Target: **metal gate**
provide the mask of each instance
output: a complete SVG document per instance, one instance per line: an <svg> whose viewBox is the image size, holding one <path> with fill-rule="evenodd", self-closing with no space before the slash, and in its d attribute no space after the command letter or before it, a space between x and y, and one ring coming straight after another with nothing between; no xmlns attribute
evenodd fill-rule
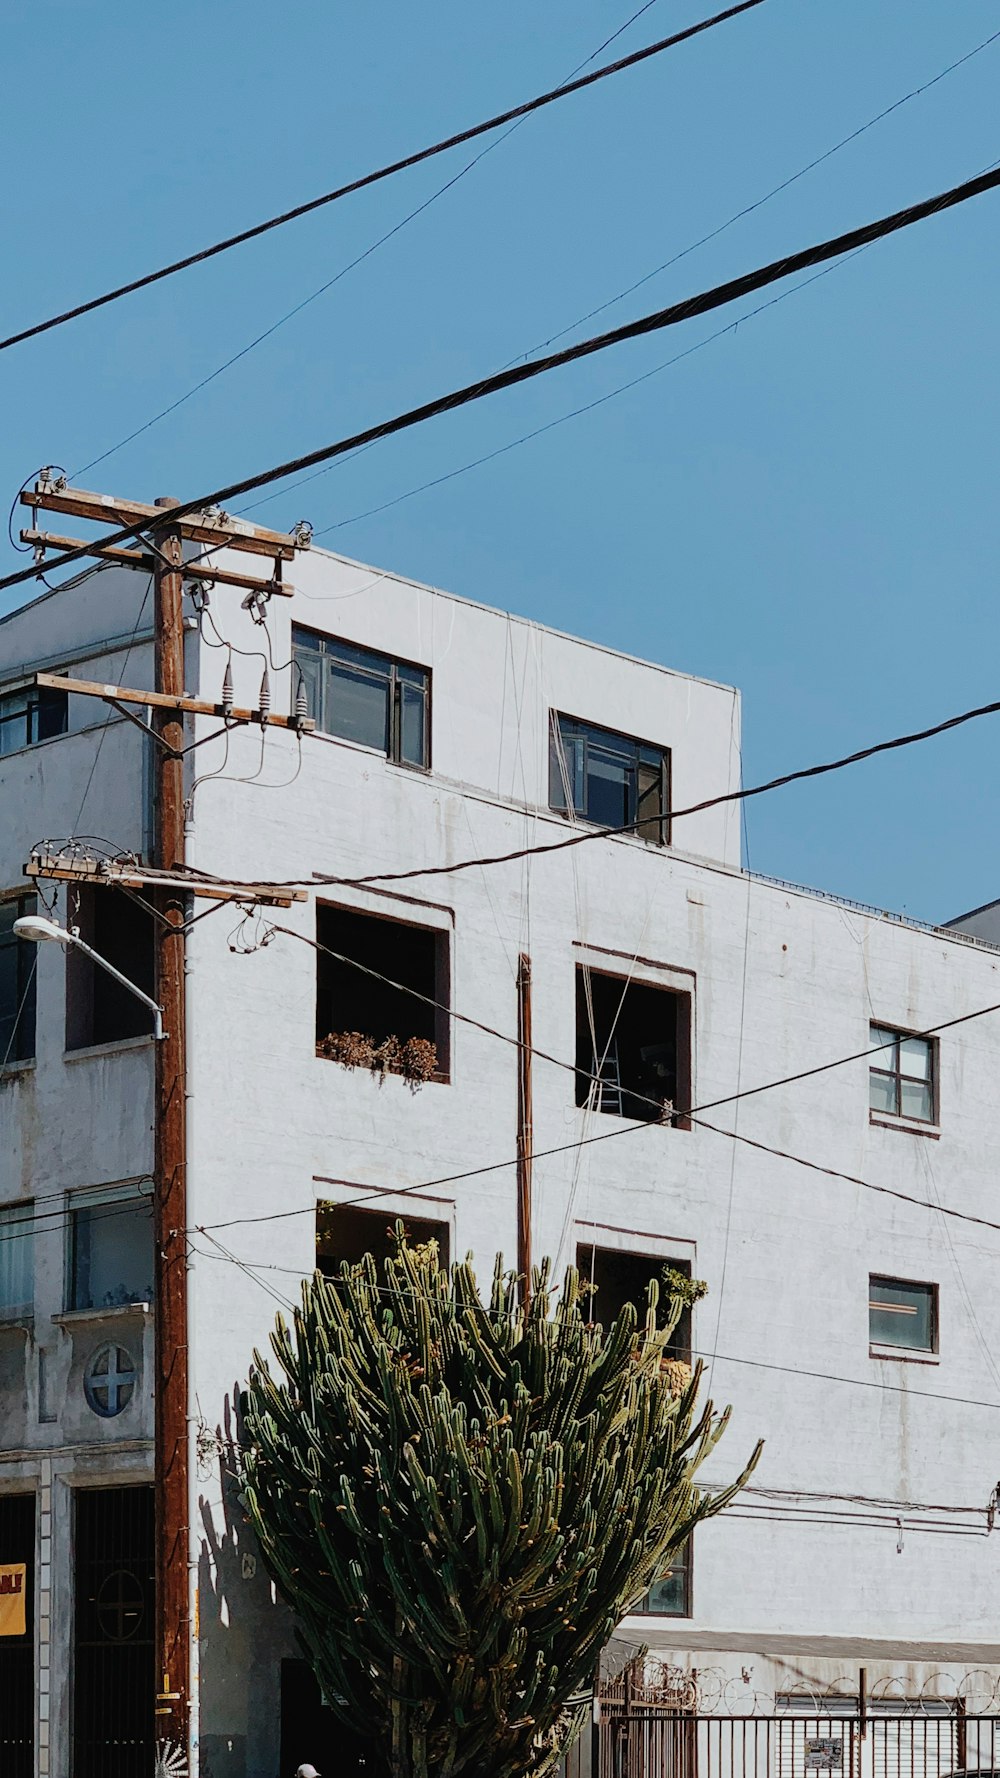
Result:
<svg viewBox="0 0 1000 1778"><path fill-rule="evenodd" d="M10 1576L12 1598L14 1578L20 1583L19 1596L24 1598L25 1626L24 1634L0 1635L0 1771L4 1778L34 1778L35 1667L34 1663L35 1494L0 1494L0 1565L25 1566L25 1576Z"/></svg>
<svg viewBox="0 0 1000 1778"><path fill-rule="evenodd" d="M147 1778L153 1767L154 1719L154 1506L151 1486L78 1490L75 1509L75 1621L73 1697L73 1778Z"/></svg>
<svg viewBox="0 0 1000 1778"><path fill-rule="evenodd" d="M828 1715L787 1714L742 1716L704 1715L682 1710L671 1711L639 1701L626 1707L602 1701L600 1778L818 1778L949 1778L953 1773L1000 1774L1000 1717L967 1715L960 1700L929 1707L919 1705L891 1714L880 1708L877 1712Z"/></svg>

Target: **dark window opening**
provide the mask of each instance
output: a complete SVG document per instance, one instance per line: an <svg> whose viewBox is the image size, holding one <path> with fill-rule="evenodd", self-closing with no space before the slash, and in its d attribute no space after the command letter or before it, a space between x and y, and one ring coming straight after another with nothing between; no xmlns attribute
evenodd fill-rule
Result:
<svg viewBox="0 0 1000 1778"><path fill-rule="evenodd" d="M68 725L68 694L64 691L48 688L26 687L0 695L0 756L5 755L66 732Z"/></svg>
<svg viewBox="0 0 1000 1778"><path fill-rule="evenodd" d="M95 1194L86 1204L75 1208L71 1198L68 1308L84 1310L153 1301L154 1250L153 1208L151 1195L134 1193L119 1198L110 1193Z"/></svg>
<svg viewBox="0 0 1000 1778"><path fill-rule="evenodd" d="M577 1248L577 1269L584 1287L590 1286L587 1297L589 1319L608 1329L628 1303L634 1306L642 1323L648 1306L648 1286L654 1279L659 1287L657 1325L665 1326L668 1297L663 1275L666 1267L690 1280L691 1266L688 1260L628 1252L581 1243ZM692 1320L690 1308L684 1307L667 1348L671 1357L690 1363L692 1337Z"/></svg>
<svg viewBox="0 0 1000 1778"><path fill-rule="evenodd" d="M446 1222L409 1216L399 1217L385 1210L359 1209L328 1202L317 1205L316 1265L318 1270L328 1277L336 1277L342 1261L355 1264L368 1253L379 1263L395 1254L396 1246L394 1235L397 1221L403 1221L408 1246L420 1246L432 1241L437 1243L440 1264L445 1267L449 1264L449 1228Z"/></svg>
<svg viewBox="0 0 1000 1778"><path fill-rule="evenodd" d="M449 994L449 940L446 932L325 904L317 907L317 1044L320 1053L344 1064L403 1074L411 1079L448 1080L450 1071Z"/></svg>
<svg viewBox="0 0 1000 1778"><path fill-rule="evenodd" d="M604 1112L644 1121L670 1120L675 1127L690 1128L689 1119L683 1114L690 1105L691 995L601 973L587 966L576 967L576 1103Z"/></svg>
<svg viewBox="0 0 1000 1778"><path fill-rule="evenodd" d="M70 894L70 923L79 926L81 939L148 995L154 994L155 964L154 917L121 889L86 886ZM67 948L67 1009L66 1048L72 1050L152 1034L153 1013L132 993L74 947Z"/></svg>
<svg viewBox="0 0 1000 1778"><path fill-rule="evenodd" d="M36 969L38 949L35 944L18 938L13 931L15 920L36 913L37 903L34 894L23 894L0 901L0 1065L33 1059L35 1052L36 1020Z"/></svg>
<svg viewBox="0 0 1000 1778"><path fill-rule="evenodd" d="M670 751L578 720L554 711L550 719L550 806L558 811L613 828L635 825L635 833L650 843L665 845L670 841Z"/></svg>
<svg viewBox="0 0 1000 1778"><path fill-rule="evenodd" d="M304 690L309 713L321 731L380 750L395 762L425 769L430 763L430 675L429 670L293 625L293 704Z"/></svg>
<svg viewBox="0 0 1000 1778"><path fill-rule="evenodd" d="M689 1618L692 1614L692 1539L690 1535L681 1546L671 1554L664 1572L652 1585L644 1601L638 1608L639 1613Z"/></svg>
<svg viewBox="0 0 1000 1778"><path fill-rule="evenodd" d="M938 1290L936 1285L871 1275L869 1287L869 1335L871 1344L934 1354L938 1349Z"/></svg>

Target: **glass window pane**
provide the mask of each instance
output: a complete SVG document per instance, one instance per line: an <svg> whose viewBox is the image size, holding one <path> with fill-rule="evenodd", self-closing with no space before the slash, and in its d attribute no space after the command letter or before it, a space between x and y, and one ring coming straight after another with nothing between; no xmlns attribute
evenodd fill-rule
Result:
<svg viewBox="0 0 1000 1778"><path fill-rule="evenodd" d="M618 826L629 822L633 774L623 762L592 746L588 746L585 813L590 821L609 826Z"/></svg>
<svg viewBox="0 0 1000 1778"><path fill-rule="evenodd" d="M12 1318L30 1313L33 1303L33 1223L31 1206L19 1205L0 1212L0 1318Z"/></svg>
<svg viewBox="0 0 1000 1778"><path fill-rule="evenodd" d="M882 1073L872 1070L870 1074L870 1106L873 1110L894 1115L898 1114L897 1091L897 1083L896 1076Z"/></svg>
<svg viewBox="0 0 1000 1778"><path fill-rule="evenodd" d="M317 653L302 650L296 644L291 689L293 711L301 687L305 690L309 715L319 727L323 728L323 716L321 700L322 670L322 657Z"/></svg>
<svg viewBox="0 0 1000 1778"><path fill-rule="evenodd" d="M424 687L401 681L398 688L400 701L399 728L400 759L406 763L421 766L427 765L426 753L425 722L426 697Z"/></svg>
<svg viewBox="0 0 1000 1778"><path fill-rule="evenodd" d="M912 1078L929 1082L932 1078L931 1045L929 1041L921 1038L901 1038L900 1043L900 1069L903 1074Z"/></svg>
<svg viewBox="0 0 1000 1778"><path fill-rule="evenodd" d="M389 680L343 666L327 655L328 675L324 728L331 734L388 752L388 704Z"/></svg>
<svg viewBox="0 0 1000 1778"><path fill-rule="evenodd" d="M150 1199L113 1200L73 1212L73 1257L72 1308L112 1307L138 1301L153 1301L153 1211Z"/></svg>
<svg viewBox="0 0 1000 1778"><path fill-rule="evenodd" d="M34 714L32 740L45 740L66 732L68 727L68 694L55 688L42 688L38 693Z"/></svg>
<svg viewBox="0 0 1000 1778"><path fill-rule="evenodd" d="M931 1351L934 1346L934 1286L910 1284L874 1276L870 1281L870 1338L873 1343L915 1350Z"/></svg>
<svg viewBox="0 0 1000 1778"><path fill-rule="evenodd" d="M399 680L418 688L426 693L429 675L425 669L402 663L396 663L396 675Z"/></svg>
<svg viewBox="0 0 1000 1778"><path fill-rule="evenodd" d="M872 1024L870 1028L870 1045L873 1049L877 1046L884 1046L879 1055L872 1058L872 1066L891 1071L897 1067L898 1051L897 1034L891 1030Z"/></svg>
<svg viewBox="0 0 1000 1778"><path fill-rule="evenodd" d="M25 747L28 737L27 716L28 699L26 692L13 692L0 698L0 755Z"/></svg>
<svg viewBox="0 0 1000 1778"><path fill-rule="evenodd" d="M686 1545L671 1556L669 1569L659 1579L652 1584L640 1611L658 1615L683 1616L690 1615L689 1581L690 1567L690 1544Z"/></svg>
<svg viewBox="0 0 1000 1778"><path fill-rule="evenodd" d="M327 638L325 642L325 651L328 657L347 666L384 676L388 678L392 672L393 664L391 657L344 642L339 639Z"/></svg>
<svg viewBox="0 0 1000 1778"><path fill-rule="evenodd" d="M583 775L585 751L583 740L572 724L556 716L552 722L550 740L550 807L582 813L584 808L583 789Z"/></svg>
<svg viewBox="0 0 1000 1778"><path fill-rule="evenodd" d="M665 827L661 817L665 816L663 789L663 774L661 761L657 758L653 764L641 763L638 769L638 795L636 818L644 824L636 830L642 838L654 843L664 843L666 838Z"/></svg>
<svg viewBox="0 0 1000 1778"><path fill-rule="evenodd" d="M912 1081L904 1077L901 1082L901 1115L925 1121L933 1121L933 1092L930 1082Z"/></svg>
<svg viewBox="0 0 1000 1778"><path fill-rule="evenodd" d="M293 651L296 656L301 652L320 652L322 645L322 637L312 632L293 625L292 634Z"/></svg>
<svg viewBox="0 0 1000 1778"><path fill-rule="evenodd" d="M13 926L16 919L35 910L35 896L24 896L0 903L0 1063L29 1060L35 1054L35 1016L36 998L35 981L37 954L34 946L13 936Z"/></svg>

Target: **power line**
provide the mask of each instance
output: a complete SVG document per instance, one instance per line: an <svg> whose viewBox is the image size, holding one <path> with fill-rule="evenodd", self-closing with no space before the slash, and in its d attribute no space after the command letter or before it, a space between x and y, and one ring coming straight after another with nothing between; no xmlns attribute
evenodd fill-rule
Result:
<svg viewBox="0 0 1000 1778"><path fill-rule="evenodd" d="M995 189L1000 183L1000 170L993 166L982 174L908 207L794 253L659 310L524 365L515 366L459 388L335 442L180 504L171 510L172 523L211 505L220 505L253 490L344 455L368 443L388 437L626 341L641 338L723 306L797 272L841 256ZM123 526L94 541L60 553L46 564L47 572L143 533L149 521ZM41 569L26 568L0 579L0 591L37 577Z"/></svg>
<svg viewBox="0 0 1000 1778"><path fill-rule="evenodd" d="M627 835L650 825L648 816L616 827L596 825L566 838L449 863L349 877L315 872L308 878L270 880L261 886L271 889L294 887L364 887L368 885L411 880L418 877L449 875L470 869L516 862L524 858L559 852L597 840ZM729 803L742 803L793 783L820 777L885 753L928 740L979 718L1000 713L1000 700L964 711L929 727L866 746L834 760L796 769L752 786L729 791L667 813L670 823ZM196 874L202 881L215 883L226 880L200 869Z"/></svg>
<svg viewBox="0 0 1000 1778"><path fill-rule="evenodd" d="M740 0L740 3L600 68L564 83L544 93L305 202L162 267L1 339L1 352L214 257L463 144L658 55L763 3L763 0ZM626 24L632 23L647 7L643 7Z"/></svg>

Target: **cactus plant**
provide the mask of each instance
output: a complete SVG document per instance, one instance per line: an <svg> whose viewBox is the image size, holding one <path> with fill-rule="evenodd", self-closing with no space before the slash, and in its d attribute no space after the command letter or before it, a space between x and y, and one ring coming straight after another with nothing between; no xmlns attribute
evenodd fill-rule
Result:
<svg viewBox="0 0 1000 1778"><path fill-rule="evenodd" d="M737 1483L713 1496L697 1490L694 1475L724 1430L729 1415L697 1404L700 1371L669 1364L665 1349L680 1303L657 1329L657 1286L652 1284L644 1326L630 1307L606 1330L587 1321L575 1271L555 1293L547 1263L536 1271L528 1307L498 1258L488 1304L480 1296L471 1259L444 1271L433 1246L408 1250L399 1224L396 1254L377 1267L372 1257L305 1282L292 1330L279 1316L271 1341L281 1380L257 1353L244 1402L243 1496L269 1572L296 1615L302 1640L327 1700L356 1733L378 1746L378 1763L395 1778L540 1778L553 1772L585 1716L599 1652L624 1612L637 1603L697 1522L721 1511L749 1475L758 1451Z"/></svg>

